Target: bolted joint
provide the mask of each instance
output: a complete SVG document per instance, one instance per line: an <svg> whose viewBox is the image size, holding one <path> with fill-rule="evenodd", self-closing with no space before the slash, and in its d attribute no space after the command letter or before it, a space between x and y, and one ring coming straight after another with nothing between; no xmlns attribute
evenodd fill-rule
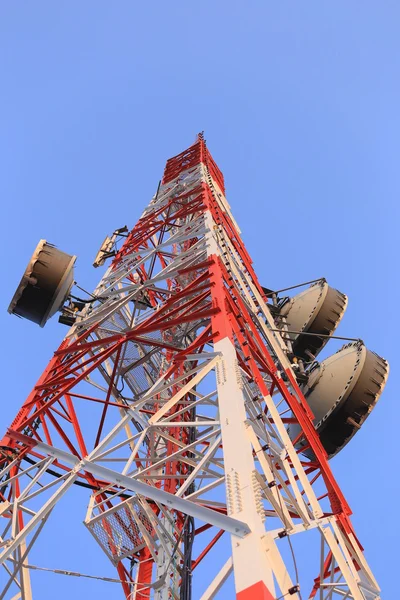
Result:
<svg viewBox="0 0 400 600"><path fill-rule="evenodd" d="M300 590L300 586L297 584L288 589L288 593L289 595L293 595L299 592Z"/></svg>

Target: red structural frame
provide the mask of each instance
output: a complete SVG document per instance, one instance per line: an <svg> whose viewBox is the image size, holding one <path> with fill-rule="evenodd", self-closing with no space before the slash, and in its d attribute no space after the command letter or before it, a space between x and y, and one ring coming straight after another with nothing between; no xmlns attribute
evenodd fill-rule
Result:
<svg viewBox="0 0 400 600"><path fill-rule="evenodd" d="M28 455L38 460L42 457L35 449L35 440L53 444L52 431L56 431L68 451L80 458L86 456L91 448L84 432L85 424L79 421L76 410L77 402L88 402L103 405L94 446L101 438L107 411L124 407L112 400L112 387L115 369L111 377L108 393L104 399L77 393L73 388L112 355L119 356L124 345L130 340L145 341L148 346L164 348L170 362L169 373L177 377L182 375L182 362L187 354L201 351L207 345L227 336L237 344L241 351L238 356L245 373L256 382L262 396L266 396L278 389L292 411L292 416L286 422L296 422L300 425L302 437L315 456L314 462L304 462L313 485L320 477L325 483L331 510L344 534L354 533L349 517L351 511L329 466L326 453L312 424L313 416L290 369L286 369L286 377L291 385L291 391L279 374L271 353L253 323L228 267L220 256L215 256L180 272L188 276L188 284L181 288L173 279L169 283L169 293L149 291L149 301L159 309L130 331L109 336L100 340L89 339L97 324L73 341L64 340L59 347L32 391L20 409L1 442L3 466L18 453L21 460ZM195 144L167 162L162 182L166 185L182 174L202 163L209 174L207 183L202 183L194 190L172 199L167 207L150 211L134 227L112 262L116 269L124 257L151 247L153 234L157 233L162 236L167 227L184 217L210 211L215 222L224 229L263 300L268 302L256 275L249 255L234 223L219 201L212 180L224 191L224 178L207 148L204 138L201 134ZM166 333L177 324L196 322L201 320L209 323L201 333L185 351L175 347L165 334L161 340L144 337L155 331ZM176 475L160 483L164 489L173 493L178 489L187 466L172 460L168 466L168 475ZM138 557L140 563L139 582L144 586L151 583L153 565L149 551L145 548ZM189 412L182 414L182 408L187 404L183 402L175 407L170 416L182 421L182 428L171 428L170 436L189 435L183 423L189 419ZM194 560L191 567L195 569L222 536L223 532L219 531ZM258 588L238 596L242 600L250 598L272 598L268 591ZM128 597L130 576L124 565L120 562L118 570L126 597ZM95 490L105 484L88 473L82 472L79 477ZM142 267L135 273L143 282L153 274ZM58 460L53 463L62 472L69 468ZM269 390L262 376L269 373L272 383ZM195 530L197 537L209 529L209 524ZM330 573L331 558L328 556L325 566L326 576ZM320 581L316 578L312 598L317 593ZM142 599L150 598L150 589L142 591ZM171 440L168 451L173 454L177 447ZM8 489L2 500L11 499L12 490ZM158 257L162 265L168 258L159 252ZM179 515L178 520L182 529L185 519L185 515ZM104 495L100 498L111 508L110 503ZM16 465L12 474L19 473Z"/></svg>

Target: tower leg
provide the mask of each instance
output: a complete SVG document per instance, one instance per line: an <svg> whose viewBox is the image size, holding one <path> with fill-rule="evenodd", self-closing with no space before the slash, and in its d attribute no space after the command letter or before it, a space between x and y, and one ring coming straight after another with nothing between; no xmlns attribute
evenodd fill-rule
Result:
<svg viewBox="0 0 400 600"><path fill-rule="evenodd" d="M231 535L235 585L238 600L272 600L275 596L272 569L268 561L263 541L265 534L262 512L258 505L254 487L254 476L255 468L251 445L246 433L246 425L245 398L242 390L241 377L236 357L235 347L229 338L225 337L214 344L215 351L221 353L222 360L217 364L217 379L220 419L223 445L226 482L228 514L246 522L252 531L243 540Z"/></svg>

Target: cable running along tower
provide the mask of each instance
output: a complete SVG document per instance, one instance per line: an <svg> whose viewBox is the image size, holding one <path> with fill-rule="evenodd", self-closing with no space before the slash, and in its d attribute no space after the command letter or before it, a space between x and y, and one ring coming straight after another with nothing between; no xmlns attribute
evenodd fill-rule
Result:
<svg viewBox="0 0 400 600"><path fill-rule="evenodd" d="M71 294L74 258L40 241L8 310L41 324L60 308L60 321L72 326L1 441L0 561L3 565L0 598L32 599L29 553L59 500L78 484L84 503L91 497L84 523L94 540L115 566L123 597L132 600L204 600L224 596L224 583L233 574L237 600L270 600L280 598L377 600L380 592L349 518L351 512L327 460L341 449L361 426L378 399L389 373L387 363L357 340L347 344L333 356L320 363L315 358L334 331L345 310L348 298L320 279L292 298L261 287L225 196L224 179L200 134L192 147L168 161L158 191L131 232L122 227L105 240L94 265L110 264L93 294L84 301ZM301 581L289 550L302 547L315 571L309 583ZM197 573L202 575L194 596L192 589Z"/></svg>

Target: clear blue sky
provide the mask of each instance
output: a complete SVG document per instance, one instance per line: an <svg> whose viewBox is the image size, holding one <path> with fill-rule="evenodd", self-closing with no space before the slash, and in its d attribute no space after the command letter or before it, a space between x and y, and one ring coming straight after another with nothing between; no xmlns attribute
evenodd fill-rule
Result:
<svg viewBox="0 0 400 600"><path fill-rule="evenodd" d="M1 67L0 132L3 271L1 325L3 354L2 430L9 424L67 330L54 320L44 330L8 315L5 310L38 239L45 238L78 257L76 275L80 284L91 289L100 275L90 266L101 240L116 227L134 224L155 190L166 159L190 145L198 131L205 130L209 147L225 175L228 197L263 285L277 288L322 276L349 296L349 307L339 331L343 335L363 338L369 347L389 359L392 369L389 383L378 407L348 448L333 461L333 468L355 513L354 522L371 565L382 586L384 600L398 597L398 461L394 456L398 434L398 402L399 367L397 343L399 200L400 8L398 1L310 0L300 2L253 0L246 2L222 0L151 2L89 0L78 2L36 0L0 3L0 63ZM80 523L85 515L87 496L79 489L47 525L35 564L95 573L113 573ZM51 600L58 584L59 599L89 595L103 600L119 596L115 586L40 574L34 575L36 598Z"/></svg>

